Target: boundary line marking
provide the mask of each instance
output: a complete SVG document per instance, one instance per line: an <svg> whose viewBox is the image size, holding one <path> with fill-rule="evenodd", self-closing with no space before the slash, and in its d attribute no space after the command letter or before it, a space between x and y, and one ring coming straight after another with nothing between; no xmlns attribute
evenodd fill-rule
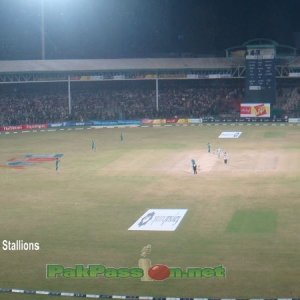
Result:
<svg viewBox="0 0 300 300"><path fill-rule="evenodd" d="M141 128L168 127L172 127L176 126L176 127L199 126L275 126L279 127L290 126L294 127L296 126L300 126L300 123L287 123L289 122L281 123L259 123L255 122L247 123L228 123L220 122L218 123L197 123L185 124L181 124L151 125L153 124L147 125L142 125L134 126L130 125L126 126L122 125L118 126L114 125L110 126L102 126L96 127L92 126L84 127L79 127L69 128L71 127L52 129L52 128L36 130L38 129L31 130L21 131L12 131L0 132L0 135L5 135L21 133L30 133L45 132L66 131L79 130L102 129L127 128Z"/></svg>
<svg viewBox="0 0 300 300"><path fill-rule="evenodd" d="M12 293L32 295L43 295L47 296L68 297L88 298L105 299L115 299L138 300L300 300L300 298L202 298L194 297L196 298L184 297L163 297L141 296L115 295L93 294L74 292L70 292L50 291L32 290L20 289L4 288L0 288L0 293Z"/></svg>

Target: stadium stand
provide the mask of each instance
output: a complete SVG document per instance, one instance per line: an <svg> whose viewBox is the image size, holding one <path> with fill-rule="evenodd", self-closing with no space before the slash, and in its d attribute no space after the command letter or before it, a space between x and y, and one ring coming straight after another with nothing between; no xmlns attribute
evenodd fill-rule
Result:
<svg viewBox="0 0 300 300"><path fill-rule="evenodd" d="M27 61L0 61L0 125L11 125L56 122L71 120L76 121L157 118L198 118L211 116L216 117L239 117L239 105L245 98L245 75L243 71L243 58L181 58L115 59L75 60ZM296 67L299 60L297 57L293 63L291 70L281 74L277 84L277 101L273 108L273 116L278 117L300 117L300 82ZM158 98L156 98L156 88L158 88ZM67 92L70 87L70 96Z"/></svg>

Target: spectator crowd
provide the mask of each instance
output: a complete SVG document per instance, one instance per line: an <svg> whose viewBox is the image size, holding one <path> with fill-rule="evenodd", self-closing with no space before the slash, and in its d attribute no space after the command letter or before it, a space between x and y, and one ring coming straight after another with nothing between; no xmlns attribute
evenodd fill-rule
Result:
<svg viewBox="0 0 300 300"><path fill-rule="evenodd" d="M211 116L224 116L239 117L239 104L244 100L244 90L241 84L230 84L219 81L185 80L159 80L158 102L156 96L155 81L135 81L96 82L75 82L71 84L71 112L69 106L68 90L66 83L47 83L0 85L0 125L8 125L31 124L58 122L70 120L77 121L155 118L172 118L176 117L195 118ZM276 107L282 114L292 116L300 116L300 88L294 87L277 88L277 100Z"/></svg>

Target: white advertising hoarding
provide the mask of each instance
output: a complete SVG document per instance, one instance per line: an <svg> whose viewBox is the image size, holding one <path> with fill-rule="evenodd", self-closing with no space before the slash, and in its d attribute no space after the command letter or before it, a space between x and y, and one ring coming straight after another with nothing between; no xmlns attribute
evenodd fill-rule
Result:
<svg viewBox="0 0 300 300"><path fill-rule="evenodd" d="M185 215L188 209L150 209L144 213L128 230L151 231L175 231Z"/></svg>

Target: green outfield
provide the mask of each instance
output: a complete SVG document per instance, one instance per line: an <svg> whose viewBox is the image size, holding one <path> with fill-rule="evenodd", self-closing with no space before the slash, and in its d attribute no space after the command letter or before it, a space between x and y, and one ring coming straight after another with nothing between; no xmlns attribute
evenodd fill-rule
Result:
<svg viewBox="0 0 300 300"><path fill-rule="evenodd" d="M300 127L292 126L213 126L97 129L0 135L0 223L1 227L0 240L38 242L40 247L39 251L6 251L0 248L0 287L99 294L156 296L167 297L202 297L245 298L300 297L300 134ZM116 268L137 268L141 249L149 243L152 247L148 257L152 263L181 268L225 266L226 278L183 278L146 282L136 278L106 278L102 276L95 278L46 278L46 264L58 264L68 267L93 264ZM189 210L176 230L171 232L147 231L128 231L129 227L150 208L181 208ZM64 153L57 173L54 161L37 164L20 169L6 167L6 161L22 157L28 153L37 154ZM47 296L0 294L0 299L48 299ZM242 131L239 139L217 139L221 131ZM229 161L227 166L214 152L219 147L228 153ZM198 165L198 174L193 176L190 159L195 159ZM213 153L207 153L207 142L212 144ZM96 152L91 149L92 139L96 145Z"/></svg>

